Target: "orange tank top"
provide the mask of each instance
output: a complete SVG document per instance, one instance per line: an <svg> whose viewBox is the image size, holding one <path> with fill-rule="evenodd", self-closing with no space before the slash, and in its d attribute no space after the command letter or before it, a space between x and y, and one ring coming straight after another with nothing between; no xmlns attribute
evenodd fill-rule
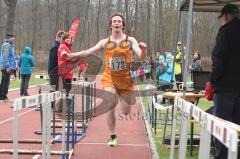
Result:
<svg viewBox="0 0 240 159"><path fill-rule="evenodd" d="M126 36L126 39L122 41L118 44L116 42L110 41L110 36L106 47L105 58L105 69L102 76L103 85L106 85L111 83L118 89L126 89L132 85L131 81L130 70L130 64L132 56L131 44L128 40L128 36Z"/></svg>

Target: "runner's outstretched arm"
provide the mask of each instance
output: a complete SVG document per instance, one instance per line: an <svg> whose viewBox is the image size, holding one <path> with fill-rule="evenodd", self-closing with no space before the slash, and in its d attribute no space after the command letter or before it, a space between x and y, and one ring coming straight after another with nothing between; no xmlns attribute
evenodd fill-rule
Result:
<svg viewBox="0 0 240 159"><path fill-rule="evenodd" d="M102 39L104 40L99 41L96 45L91 48L87 49L88 50L83 50L79 52L70 53L66 54L68 53L62 53L61 56L65 58L85 58L90 55L93 54L95 54L102 51L104 48L105 42L106 44L106 39Z"/></svg>

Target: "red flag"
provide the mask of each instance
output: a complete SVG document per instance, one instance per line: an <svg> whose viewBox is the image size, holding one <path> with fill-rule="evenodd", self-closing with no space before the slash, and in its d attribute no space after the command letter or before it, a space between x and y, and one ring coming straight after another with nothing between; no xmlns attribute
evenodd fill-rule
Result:
<svg viewBox="0 0 240 159"><path fill-rule="evenodd" d="M78 19L74 20L71 24L69 29L69 33L70 33L72 37L72 41L74 41L76 39L77 33L80 25L80 21L81 20Z"/></svg>

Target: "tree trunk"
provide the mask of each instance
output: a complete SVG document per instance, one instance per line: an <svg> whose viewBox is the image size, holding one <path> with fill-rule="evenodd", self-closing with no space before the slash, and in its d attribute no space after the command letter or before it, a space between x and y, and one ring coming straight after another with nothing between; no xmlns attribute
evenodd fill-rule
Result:
<svg viewBox="0 0 240 159"><path fill-rule="evenodd" d="M157 8L158 4L157 6L158 2L157 0L154 0L154 6L156 6L154 10L154 33L155 31L154 38L154 48L153 46L154 50L154 54L155 56L155 51L156 53L158 42L157 44L158 40L157 42L158 28L157 30L158 26L158 6Z"/></svg>
<svg viewBox="0 0 240 159"><path fill-rule="evenodd" d="M158 50L162 49L165 44L164 43L164 32L163 17L163 9L162 0L159 0L158 4L159 8L159 10L158 15L159 13L158 20L159 18L159 23L158 30L159 28L158 34L159 32L158 37L158 45L157 50Z"/></svg>
<svg viewBox="0 0 240 159"><path fill-rule="evenodd" d="M88 12L90 0L87 0L87 6L85 11L85 15L83 21L80 23L84 26L81 27L83 27L80 38L79 42L80 48L81 46L83 41L84 35L86 31L85 32L86 23L88 23ZM87 38L89 38L88 36Z"/></svg>
<svg viewBox="0 0 240 159"><path fill-rule="evenodd" d="M32 51L32 53L35 48L36 42L37 27L38 17L38 4L39 0L32 0L32 19L33 25L32 32L33 30L32 35L32 44L31 42Z"/></svg>
<svg viewBox="0 0 240 159"><path fill-rule="evenodd" d="M134 30L133 34L135 37L137 32L138 26L138 0L135 0L135 7L134 20L135 18L134 25Z"/></svg>
<svg viewBox="0 0 240 159"><path fill-rule="evenodd" d="M147 3L147 45L148 45L147 49L148 55L151 55L150 48L151 48L150 37L150 24L151 26L150 22L150 18L151 14L150 15L151 9L151 1L149 0Z"/></svg>
<svg viewBox="0 0 240 159"><path fill-rule="evenodd" d="M97 11L98 9L97 14L96 25L97 29L96 27L97 30L96 35L96 42L99 41L99 33L100 35L99 30L99 23L100 19L101 7L101 0L98 0L98 6Z"/></svg>
<svg viewBox="0 0 240 159"><path fill-rule="evenodd" d="M109 0L108 2L108 6L107 9L108 7L107 16L107 24L108 22L108 21L110 18L112 10L112 0ZM110 31L109 27L106 27L106 36L108 36Z"/></svg>
<svg viewBox="0 0 240 159"><path fill-rule="evenodd" d="M59 22L59 0L56 0L56 6L55 19L55 33L58 33L56 32L60 29ZM49 9L49 11L50 11L50 10Z"/></svg>
<svg viewBox="0 0 240 159"><path fill-rule="evenodd" d="M66 8L65 9L66 13L65 11L65 31L68 31L69 29L70 23L69 18L70 20L69 10L70 12L70 4L71 2L66 0L65 3Z"/></svg>
<svg viewBox="0 0 240 159"><path fill-rule="evenodd" d="M128 8L129 8L128 4L128 0L125 0L124 11L125 9L125 14L126 20L125 18L126 23L125 28L126 33L129 34L130 32L129 28L130 28L129 24L130 26L129 21L129 12Z"/></svg>
<svg viewBox="0 0 240 159"><path fill-rule="evenodd" d="M5 2L9 9L7 13L7 18L6 29L6 33L9 34L14 33L14 28L15 12L16 8L17 0L5 0Z"/></svg>
<svg viewBox="0 0 240 159"><path fill-rule="evenodd" d="M117 12L122 12L122 0L117 0L117 4L116 7L117 5L116 9L117 7Z"/></svg>

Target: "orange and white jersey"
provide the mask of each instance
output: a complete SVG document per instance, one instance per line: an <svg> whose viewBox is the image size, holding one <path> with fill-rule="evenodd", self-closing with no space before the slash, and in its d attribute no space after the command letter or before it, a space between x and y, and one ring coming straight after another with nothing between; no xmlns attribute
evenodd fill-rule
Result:
<svg viewBox="0 0 240 159"><path fill-rule="evenodd" d="M105 56L105 69L102 76L102 82L104 87L113 87L117 89L117 90L121 90L132 91L133 89L133 85L131 80L130 69L130 65L132 57L131 43L128 39L127 35L125 38L118 42L119 41L111 41L109 37L106 47Z"/></svg>

